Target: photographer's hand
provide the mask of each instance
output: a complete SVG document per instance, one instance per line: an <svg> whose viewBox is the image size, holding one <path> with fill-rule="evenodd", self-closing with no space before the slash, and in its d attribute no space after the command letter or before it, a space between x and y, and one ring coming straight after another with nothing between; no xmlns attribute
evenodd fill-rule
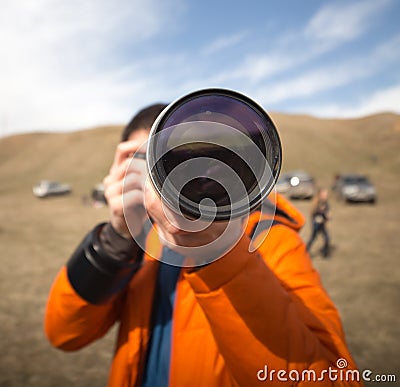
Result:
<svg viewBox="0 0 400 387"><path fill-rule="evenodd" d="M208 263L223 255L233 247L241 237L244 231L243 226L243 219L236 219L229 221L214 222L203 228L197 230L193 228L193 222L171 211L167 206L163 206L162 201L154 190L150 182L147 181L145 191L145 203L148 213L156 224L163 243L173 250L187 257L194 259L191 265L196 266L196 262L206 260ZM196 227L199 228L199 223Z"/></svg>
<svg viewBox="0 0 400 387"><path fill-rule="evenodd" d="M105 194L110 210L111 224L115 230L122 236L126 238L136 237L142 232L145 215L143 191L143 187L146 179L146 165L145 161L137 157L132 160L132 156L137 152L145 151L139 148L148 137L144 137L134 141L121 142L118 146L116 151L114 160L109 173L103 181L105 188ZM124 214L124 210L129 213L130 220L130 225L135 225L134 229L128 229Z"/></svg>

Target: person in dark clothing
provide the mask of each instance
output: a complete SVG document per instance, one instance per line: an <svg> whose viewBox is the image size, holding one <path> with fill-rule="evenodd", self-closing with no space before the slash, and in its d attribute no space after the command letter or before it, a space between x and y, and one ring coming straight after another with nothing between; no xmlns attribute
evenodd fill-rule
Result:
<svg viewBox="0 0 400 387"><path fill-rule="evenodd" d="M330 240L326 225L327 222L330 218L330 212L328 200L328 190L325 188L320 188L314 200L312 207L311 215L312 219L312 231L311 236L307 244L307 249L309 252L318 234L322 234L324 240L324 244L321 250L322 254L324 258L328 258L330 254Z"/></svg>

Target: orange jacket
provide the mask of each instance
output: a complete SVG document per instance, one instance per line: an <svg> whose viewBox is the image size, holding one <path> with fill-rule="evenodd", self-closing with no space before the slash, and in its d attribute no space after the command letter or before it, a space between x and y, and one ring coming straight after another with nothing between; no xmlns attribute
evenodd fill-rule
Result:
<svg viewBox="0 0 400 387"><path fill-rule="evenodd" d="M256 238L266 238L255 252L249 252L250 238L245 234L236 246L224 256L211 264L193 273L183 269L178 280L174 307L169 381L171 386L214 386L293 385L306 386L310 377L324 378L320 385L329 386L361 385L359 382L345 382L336 370L337 382L328 377L329 367L335 369L338 358L346 359L348 366L343 371L356 368L347 348L338 312L323 288L318 274L313 268L303 242L297 232L304 223L304 217L279 195L276 204L291 218L275 215L276 223L265 237L265 231ZM139 386L149 337L149 323L155 283L159 262L146 256L144 265L133 277L126 290L104 305L91 305L77 295L69 284L65 267L61 270L53 285L49 296L45 321L46 334L53 345L67 351L76 350L103 336L116 321L120 321L118 339L109 379L109 386ZM156 256L162 251L156 235L150 234L146 244ZM259 219L256 213L250 217L247 234ZM304 369L309 373L300 381Z"/></svg>

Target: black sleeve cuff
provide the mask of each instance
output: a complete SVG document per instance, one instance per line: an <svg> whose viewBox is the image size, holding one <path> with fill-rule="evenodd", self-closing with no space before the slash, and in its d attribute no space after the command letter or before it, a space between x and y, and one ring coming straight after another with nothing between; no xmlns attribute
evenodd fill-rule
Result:
<svg viewBox="0 0 400 387"><path fill-rule="evenodd" d="M137 252L130 255L137 258L132 262L128 262L117 260L110 256L105 250L100 242L99 235L106 223L102 223L97 226L87 235L71 257L67 263L67 270L69 281L76 292L84 299L90 303L95 304L101 304L106 302L123 289L129 282L136 271L140 268L143 256L143 252L140 250L139 246L135 245Z"/></svg>
<svg viewBox="0 0 400 387"><path fill-rule="evenodd" d="M104 225L99 234L99 240L101 245L106 253L112 258L116 260L125 262L129 262L137 258L136 255L141 253L141 252L133 238L128 239L120 235L113 227L110 222Z"/></svg>

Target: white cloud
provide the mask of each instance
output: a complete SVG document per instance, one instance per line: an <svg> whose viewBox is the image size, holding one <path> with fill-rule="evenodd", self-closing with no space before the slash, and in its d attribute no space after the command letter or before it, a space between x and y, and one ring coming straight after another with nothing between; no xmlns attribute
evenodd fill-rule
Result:
<svg viewBox="0 0 400 387"><path fill-rule="evenodd" d="M306 72L300 73L293 77L285 79L281 81L267 83L263 85L258 93L258 99L267 104L274 104L285 101L306 97L315 96L322 92L337 88L343 86L348 86L353 83L366 78L377 71L377 66L380 62L376 55L371 54L371 59L357 58L350 58L341 63L338 63L333 65L317 67Z"/></svg>
<svg viewBox="0 0 400 387"><path fill-rule="evenodd" d="M229 48L238 44L243 41L247 34L248 33L243 31L237 33L226 36L219 37L203 48L202 53L204 55L211 55L215 53L219 54L223 50Z"/></svg>
<svg viewBox="0 0 400 387"><path fill-rule="evenodd" d="M322 91L324 91L344 85L366 75L361 70L353 71L349 71L350 69L345 67L343 68L332 67L323 69L313 70L291 79L287 79L281 82L277 82L270 85L266 84L257 94L257 99L266 104L269 105L298 98L307 97L314 95Z"/></svg>
<svg viewBox="0 0 400 387"><path fill-rule="evenodd" d="M244 56L234 68L227 69L212 78L215 83L224 83L241 80L255 84L316 60L322 55L335 50L341 44L358 38L370 28L377 13L382 10L389 4L390 0L383 0L379 2L372 0L366 0L361 2L335 3L327 5L319 9L316 13L305 25L302 29L283 34L281 38L275 39L267 52L259 52Z"/></svg>
<svg viewBox="0 0 400 387"><path fill-rule="evenodd" d="M267 79L277 76L306 63L317 57L321 52L319 47L310 47L306 50L302 48L290 46L291 47L281 47L266 53L260 53L245 55L242 59L238 57L238 64L232 68L226 68L222 71L210 77L209 82L218 84L225 83L232 83L236 82L249 83L254 86Z"/></svg>
<svg viewBox="0 0 400 387"><path fill-rule="evenodd" d="M305 31L307 36L316 39L336 43L340 43L352 40L358 37L371 27L371 25L378 12L382 10L390 2L387 0L376 1L374 0L355 1L343 3L334 2L322 7L314 16L310 21Z"/></svg>
<svg viewBox="0 0 400 387"><path fill-rule="evenodd" d="M338 104L316 105L304 106L298 110L302 112L307 112L317 116L331 118L352 118L384 112L392 112L400 114L400 84L392 87L379 90L368 96L365 96L360 102L349 105L349 103Z"/></svg>
<svg viewBox="0 0 400 387"><path fill-rule="evenodd" d="M124 65L113 56L116 48L127 42L131 49L160 33L170 20L170 16L180 14L180 0L170 1L166 4L160 0L117 0L112 2L104 0L71 1L53 0L9 1L5 3L0 16L0 82L1 86L0 101L0 131L2 136L12 131L39 129L69 129L128 119L135 102L143 104L155 94L150 88L157 77L147 72L148 65L140 56L133 64Z"/></svg>
<svg viewBox="0 0 400 387"><path fill-rule="evenodd" d="M398 52L398 48L400 43L400 35L397 35L375 47L367 54L363 56L347 56L345 59L329 65L322 65L314 64L313 68L304 72L298 72L296 75L282 79L262 83L253 88L253 95L260 101L268 105L309 97L317 98L321 93L340 87L350 87L361 80L366 80L370 77L384 73L387 68L396 63L400 64L400 56Z"/></svg>
<svg viewBox="0 0 400 387"><path fill-rule="evenodd" d="M385 41L375 48L368 58L368 63L373 66L377 68L384 67L388 63L396 61L400 61L400 55L399 51L400 43L400 33L390 38L389 40Z"/></svg>
<svg viewBox="0 0 400 387"><path fill-rule="evenodd" d="M377 91L370 96L366 98L357 106L348 113L351 114L354 110L356 115L362 115L375 113L383 111L390 111L400 113L400 85L396 85L396 86Z"/></svg>
<svg viewBox="0 0 400 387"><path fill-rule="evenodd" d="M232 79L239 79L241 78L250 82L255 83L279 73L293 66L294 63L292 55L288 53L278 52L258 55L251 55L245 58L241 64L235 69L233 71L224 73L227 80ZM299 57L297 60L301 60Z"/></svg>

